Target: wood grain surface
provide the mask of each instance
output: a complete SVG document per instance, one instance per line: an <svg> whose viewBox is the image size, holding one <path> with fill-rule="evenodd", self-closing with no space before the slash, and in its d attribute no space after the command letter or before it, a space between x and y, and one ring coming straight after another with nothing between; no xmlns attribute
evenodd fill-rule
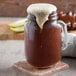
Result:
<svg viewBox="0 0 76 76"><path fill-rule="evenodd" d="M76 30L73 30L69 31L69 33L73 33L76 34Z"/></svg>
<svg viewBox="0 0 76 76"><path fill-rule="evenodd" d="M24 33L18 33L12 32L9 28L8 24L12 22L13 21L0 21L0 40L21 40L19 39L23 40L24 38Z"/></svg>

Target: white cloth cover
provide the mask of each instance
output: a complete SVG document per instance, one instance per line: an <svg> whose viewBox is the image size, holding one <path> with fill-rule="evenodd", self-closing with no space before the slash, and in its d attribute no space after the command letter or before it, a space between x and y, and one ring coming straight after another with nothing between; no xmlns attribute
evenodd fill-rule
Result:
<svg viewBox="0 0 76 76"><path fill-rule="evenodd" d="M63 56L76 57L76 34L71 33L67 33L67 48L66 49L62 49L62 56ZM64 45L64 42L63 43Z"/></svg>

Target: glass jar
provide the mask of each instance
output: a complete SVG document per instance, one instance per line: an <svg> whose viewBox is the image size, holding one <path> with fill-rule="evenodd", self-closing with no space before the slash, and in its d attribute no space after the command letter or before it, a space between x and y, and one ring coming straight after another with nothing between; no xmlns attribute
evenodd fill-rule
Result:
<svg viewBox="0 0 76 76"><path fill-rule="evenodd" d="M59 61L61 60L61 44L62 46L61 39L61 25L59 24L62 24L57 21L57 13L58 12L54 11L53 12L49 14L48 19L43 25L43 29L40 28L37 23L36 18L34 15L30 14L27 16L28 20L26 24L25 25L25 29L24 27L25 33L25 52L26 58L28 63L33 66L39 68L45 68L53 65ZM62 25L64 26L63 23Z"/></svg>

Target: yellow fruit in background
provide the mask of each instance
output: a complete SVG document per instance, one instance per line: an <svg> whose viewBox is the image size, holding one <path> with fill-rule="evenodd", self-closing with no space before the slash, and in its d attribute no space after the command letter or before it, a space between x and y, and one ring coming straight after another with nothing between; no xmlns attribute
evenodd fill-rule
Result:
<svg viewBox="0 0 76 76"><path fill-rule="evenodd" d="M16 28L10 27L10 29L11 31L16 32L24 32L24 26L20 27L14 27Z"/></svg>
<svg viewBox="0 0 76 76"><path fill-rule="evenodd" d="M24 23L27 22L28 19L26 17L25 19L19 20L15 22L8 24L10 28L11 31L16 32L24 32Z"/></svg>
<svg viewBox="0 0 76 76"><path fill-rule="evenodd" d="M27 21L27 18L21 20L19 20L15 22L8 24L10 27L19 27L24 26L25 21Z"/></svg>

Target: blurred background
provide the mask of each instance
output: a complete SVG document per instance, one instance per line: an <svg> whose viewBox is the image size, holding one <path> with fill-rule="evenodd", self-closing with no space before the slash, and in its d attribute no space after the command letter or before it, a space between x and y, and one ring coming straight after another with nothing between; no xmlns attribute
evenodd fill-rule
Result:
<svg viewBox="0 0 76 76"><path fill-rule="evenodd" d="M75 8L76 10L76 0L0 0L0 16L5 17L26 17L26 10L29 5L33 3L51 3L57 6L58 8L58 12L60 10L67 11L71 10L72 12L76 12Z"/></svg>

